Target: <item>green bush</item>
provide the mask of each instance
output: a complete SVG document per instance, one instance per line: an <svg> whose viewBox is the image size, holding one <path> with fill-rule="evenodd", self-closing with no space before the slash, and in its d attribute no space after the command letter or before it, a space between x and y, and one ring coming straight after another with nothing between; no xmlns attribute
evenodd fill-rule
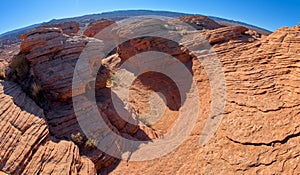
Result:
<svg viewBox="0 0 300 175"><path fill-rule="evenodd" d="M12 61L10 66L11 68L11 73L15 74L10 76L13 78L19 78L20 80L24 80L29 70L29 63L24 54L20 54L22 55L17 55ZM15 77L16 76L18 77Z"/></svg>
<svg viewBox="0 0 300 175"><path fill-rule="evenodd" d="M94 139L89 138L85 143L85 147L88 149L91 149L96 148L97 143L98 142Z"/></svg>
<svg viewBox="0 0 300 175"><path fill-rule="evenodd" d="M110 70L109 76L106 81L106 86L107 88L111 88L115 85L117 84L118 80L115 75L115 72L111 71Z"/></svg>
<svg viewBox="0 0 300 175"><path fill-rule="evenodd" d="M77 134L73 134L71 135L71 139L75 144L79 146L83 144L84 137L81 135L82 134L78 132Z"/></svg>

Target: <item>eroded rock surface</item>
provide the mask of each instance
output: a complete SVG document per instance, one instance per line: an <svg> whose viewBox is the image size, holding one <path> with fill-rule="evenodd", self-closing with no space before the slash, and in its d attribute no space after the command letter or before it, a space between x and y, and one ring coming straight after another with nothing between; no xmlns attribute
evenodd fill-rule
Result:
<svg viewBox="0 0 300 175"><path fill-rule="evenodd" d="M199 140L210 102L208 77L200 70L204 68L194 63L194 78L202 83L200 95L203 100L201 108L205 111L200 116L191 136L178 148L172 153L157 160L142 162L122 162L111 174L223 174L296 174L300 173L299 164L300 149L299 144L300 90L299 71L300 49L300 32L294 28L282 28L265 38L259 40L246 33L246 27L226 27L203 32L221 61L226 81L226 105L221 125L213 138L203 147L199 146ZM197 35L189 37L189 41L183 41L183 44L197 45Z"/></svg>
<svg viewBox="0 0 300 175"><path fill-rule="evenodd" d="M179 20L186 22L196 28L198 32L181 31L178 43L161 37L130 38L132 33L158 31L162 26L154 25L155 21L145 20L142 24L136 23L122 29L114 28L113 34L118 34L115 39L128 39L128 41L118 45L104 61L103 43L95 34L115 22L110 21L98 22L90 25L83 36L77 35L77 24L49 26L39 27L24 35L20 53L29 62L29 70L22 81L16 77L18 84L6 81L1 81L0 96L1 134L4 139L0 140L1 171L14 174L94 174L96 170L104 174L263 174L299 174L300 140L299 120L300 108L300 49L300 32L297 27L279 29L270 35L265 37L242 26L222 26L206 17L183 17ZM163 116L157 123L140 124L137 119L135 124L125 121L118 114L112 101L113 72L117 70L120 65L139 53L150 51L164 52L178 59L192 74L198 88L200 99L199 106L200 110L196 124L188 138L171 153L158 159L139 162L121 161L94 148L87 148L84 144L88 141L79 125L72 104L72 81L75 66L87 44L91 44L88 53L100 53L99 59L80 66L80 73L92 72L94 66L100 66L97 75L95 90L98 108L104 120L111 130L118 135L133 140L148 140L155 139L170 130L178 118L180 100L173 82L162 75L155 73L143 74L134 81L130 90L130 104L135 111L131 117L141 116L150 110L150 102L154 93L157 104L166 106ZM225 77L226 105L221 124L213 138L202 147L198 142L210 113L212 86L204 66L195 56L197 51L189 51L186 46L204 49L199 51L204 54L202 59L210 59L203 45L203 39L206 39L220 60ZM27 93L31 92L32 82L40 85L47 108L43 109L37 106L21 89ZM79 96L91 90L89 83L84 83L74 94ZM71 137L79 133L83 136L79 144ZM90 108L89 103L82 103L82 113ZM29 94L42 108L46 107L40 101ZM148 27L140 29L140 25ZM125 107L129 104L121 104Z"/></svg>
<svg viewBox="0 0 300 175"><path fill-rule="evenodd" d="M84 35L88 37L93 37L102 30L107 27L116 23L114 21L106 20L102 20L100 21L95 22L91 24L87 27L87 29L83 32L83 36Z"/></svg>
<svg viewBox="0 0 300 175"><path fill-rule="evenodd" d="M0 81L0 95L1 101L0 116L1 136L2 138L0 142L1 147L0 152L1 157L0 158L1 170L6 173L11 174L70 174L95 174L95 170L94 166L88 158L81 157L79 154L79 150L74 143L65 141L52 141L49 132L47 124L44 117L44 111L34 103L35 102L28 97L26 95L17 84L10 82Z"/></svg>
<svg viewBox="0 0 300 175"><path fill-rule="evenodd" d="M200 30L210 30L219 28L224 27L224 26L205 16L184 16L186 17L182 17L178 18L179 20L188 24L194 27L195 29Z"/></svg>
<svg viewBox="0 0 300 175"><path fill-rule="evenodd" d="M58 140L74 140L71 135L81 134L83 138L78 144L82 155L88 156L95 164L97 170L103 169L115 163L117 159L112 157L93 147L92 149L86 147L85 144L88 140L81 129L75 114L72 101L72 95L80 95L92 90L87 80L76 92L72 92L72 82L76 64L81 56L89 56L88 54L95 52L99 54L99 58L87 64L79 65L78 73L93 73L98 75L96 81L96 87L98 106L104 119L112 130L119 135L123 135L130 139L139 139L146 140L157 137L154 131L148 127L131 124L123 120L115 110L111 100L111 92L106 86L110 71L105 67L101 65L101 57L104 57L101 53L103 43L99 40L83 36L66 34L63 29L55 27L39 27L24 35L24 40L21 45L20 56L28 61L29 69L24 79L21 82L17 75L17 81L21 84L22 88L30 93L32 90L32 83L37 83L41 90L44 97L47 102L45 109L45 116L51 135ZM100 66L99 72L93 72L93 66ZM89 105L82 103L82 111L89 108ZM44 102L37 98L39 105ZM87 55L83 54L84 48ZM89 47L85 46L89 43Z"/></svg>

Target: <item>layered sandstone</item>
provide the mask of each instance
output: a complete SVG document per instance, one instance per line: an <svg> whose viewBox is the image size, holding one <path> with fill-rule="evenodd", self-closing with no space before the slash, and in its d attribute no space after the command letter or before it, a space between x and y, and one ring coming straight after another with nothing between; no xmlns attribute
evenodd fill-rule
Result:
<svg viewBox="0 0 300 175"><path fill-rule="evenodd" d="M21 80L12 64L8 70L13 76L8 78L18 84L2 80L0 87L0 109L2 133L0 156L1 171L10 174L95 174L96 170L101 173L122 174L290 174L300 173L299 165L300 149L299 145L300 125L299 121L300 101L299 63L300 57L300 33L297 27L279 29L272 34L262 38L260 34L241 26L222 26L206 17L183 17L179 19L196 28L198 32L181 31L178 43L161 37L130 38L132 33L157 31L161 26L153 24L157 21L146 20L141 23L134 23L124 28L114 27L112 33L116 35L110 42L127 39L106 56L104 52L103 41L98 38L97 33L115 23L111 21L102 21L91 24L84 33L85 36L77 35L77 23L68 23L39 27L25 34L18 54L13 60L21 56L27 60L29 69ZM109 128L118 135L133 140L148 140L155 139L168 132L178 118L180 109L180 98L175 84L167 77L157 73L146 73L136 79L131 86L129 103L122 106L131 105L134 112L130 114L135 124L127 122L118 114L112 101L112 79L111 74L132 57L141 53L149 51L163 52L176 58L191 72L199 90L200 99L199 106L200 110L196 124L188 138L173 152L158 159L139 162L121 161L95 148L87 148L84 143L79 143L71 136L81 133L83 142L88 141L79 125L72 103L72 97L86 94L92 89L90 83L80 83L80 88L72 94L72 85L74 70L77 62L89 43L88 53L96 53L100 56L88 63L80 66L79 72L97 75L95 91L98 109ZM203 47L203 39L207 40L220 61L225 76L226 104L221 124L214 136L203 147L198 142L210 113L212 87L206 68L195 56L197 51L191 51L186 48L202 48L203 59L209 59L207 47ZM136 120L135 116L141 116L149 112L152 95L158 92L165 98L155 96L157 104L166 107L162 117L157 123L142 124ZM36 98L32 92L32 87L35 82L41 87L41 94ZM86 112L90 108L89 103L82 103L82 112ZM93 67L101 67L97 72L93 72ZM147 26L146 30L139 27Z"/></svg>
<svg viewBox="0 0 300 175"><path fill-rule="evenodd" d="M246 32L247 28L231 26L203 32L203 34L212 45L220 60L225 74L226 88L226 105L221 124L213 138L203 147L199 146L199 141L203 127L209 113L209 106L211 102L209 81L204 69L197 61L193 60L194 77L198 82L198 86L201 90L201 107L204 111L199 115L199 119L192 133L184 143L172 153L159 159L142 162L121 162L117 168L111 174L218 174L222 173L229 174L296 174L300 172L299 165L300 147L298 146L299 140L300 83L299 79L300 41L300 32L295 28L283 28L279 29L269 36L259 40ZM199 36L191 34L186 41L182 41L182 45L191 45L196 46Z"/></svg>
<svg viewBox="0 0 300 175"><path fill-rule="evenodd" d="M107 27L116 23L114 21L106 20L101 20L96 22L95 22L87 26L87 29L83 32L83 36L84 35L88 37L93 37L102 30Z"/></svg>
<svg viewBox="0 0 300 175"><path fill-rule="evenodd" d="M9 174L48 174L52 173L57 174L95 174L95 167L88 158L82 157L79 155L79 151L73 142L61 141L58 142L50 137L48 127L44 115L44 111L39 107L25 94L17 84L10 82L1 81L0 86L1 110L0 108L1 123L0 121L2 139L1 140L0 162L2 171Z"/></svg>
<svg viewBox="0 0 300 175"><path fill-rule="evenodd" d="M205 16L184 16L186 17L182 17L178 18L179 20L188 24L194 27L195 29L200 30L211 30L220 28L224 26Z"/></svg>
<svg viewBox="0 0 300 175"><path fill-rule="evenodd" d="M157 137L154 131L148 127L131 124L123 120L115 110L111 101L110 91L106 86L109 75L109 70L105 67L101 65L101 57L102 41L95 39L77 35L67 35L62 28L54 27L39 27L24 35L24 41L22 42L20 52L13 60L21 57L27 60L29 69L23 79L20 79L17 72L11 66L10 70L10 74L15 75L16 79L12 79L20 84L25 91L31 94L33 84L38 84L41 90L41 96L36 97L32 96L37 103L45 109L45 116L51 134L55 139L62 140L73 140L72 135L81 134L84 142L89 139L85 136L79 125L73 108L72 99L72 86L73 76L76 64L87 44L90 44L86 52L95 52L100 54L98 59L86 65L80 65L78 72L93 71L93 67L100 64L100 70L93 73L98 75L96 81L96 87L98 104L102 114L110 128L119 135L123 135L131 139L141 139L143 140ZM86 148L85 143L76 143L81 150L81 154L88 156L96 165L97 170L103 169L111 165L118 160L94 148ZM91 90L88 82L82 85L80 89L74 93L78 95L85 93ZM82 104L84 107L86 104Z"/></svg>

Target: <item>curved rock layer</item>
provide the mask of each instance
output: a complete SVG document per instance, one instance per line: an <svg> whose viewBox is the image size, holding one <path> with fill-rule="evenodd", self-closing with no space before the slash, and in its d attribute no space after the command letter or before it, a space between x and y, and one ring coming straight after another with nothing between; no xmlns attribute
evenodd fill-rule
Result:
<svg viewBox="0 0 300 175"><path fill-rule="evenodd" d="M221 125L213 138L203 148L199 144L199 140L203 126L203 116L199 116L199 119L192 133L183 144L170 154L156 160L140 162L122 162L110 174L300 174L300 168L300 132L299 128L300 106L300 83L299 79L300 73L300 31L294 28L283 28L279 29L269 36L258 40L247 33L244 27L231 26L203 32L221 61L226 81L226 105ZM201 97L206 99L200 108L206 111L205 115L209 114L210 95L205 91L210 89L208 84L209 80L206 79L206 86L198 86L202 91ZM205 76L200 74L201 66L197 66L197 62L193 61L194 77L196 81L204 83ZM197 35L190 35L186 41L182 41L182 45L197 45Z"/></svg>
<svg viewBox="0 0 300 175"><path fill-rule="evenodd" d="M146 29L140 28L141 24L136 23L122 29L114 28L116 34L120 34L117 39L128 38L127 42L121 44L99 65L104 54L102 41L91 37L113 22L109 21L91 24L85 32L88 37L74 34L73 27L62 28L67 25L46 26L37 28L24 35L19 56L24 56L30 66L22 83L19 79L19 85L11 82L1 81L0 88L0 117L1 135L4 139L0 140L0 169L7 174L95 174L95 169L104 174L252 174L300 174L299 164L300 150L300 125L299 121L300 109L300 61L300 33L298 28L281 28L269 36L261 38L259 34L240 26L222 26L205 17L184 17L180 19L199 29L197 32L181 32L186 36L177 43L158 37L150 37L130 39L130 35L135 32L149 32L162 28L149 18L142 24ZM169 87L175 86L168 78L158 74L145 74L136 79L130 90L131 96L130 102L137 113L129 114L133 119L137 115L149 112L150 97L154 92L174 96L174 100L166 98L157 102L167 104L163 119L149 127L135 120L136 125L123 120L116 111L112 98L113 72L121 64L139 53L153 50L163 52L175 57L183 63L192 74L197 86L200 97L198 120L189 137L173 152L158 159L140 162L120 161L94 148L87 148L83 142L88 141L78 123L72 104L72 95L81 95L91 90L90 83L84 83L72 94L72 84L75 65L88 43L90 46L87 53L102 53L95 61L80 66L78 73L92 72L94 66L100 66L100 71L91 73L97 74L96 87L96 96L98 108L105 122L114 133L131 140L150 140L159 137L161 132L166 133L176 121L179 113L178 106L180 102L176 88L164 89L164 83ZM204 67L195 56L198 51L190 52L185 46L202 49L203 59L209 59L211 55L205 55L208 48L202 46L204 37L211 44L222 65L226 83L226 105L221 124L213 138L204 146L199 146L199 140L206 121L209 117L212 100L211 93L211 84ZM20 89L22 88L26 93L33 91L24 84L31 84L33 79L40 86L49 106L43 110ZM90 108L89 103L81 103L83 112ZM73 136L79 133L83 137L76 141ZM122 103L121 99L117 99L125 108L128 104ZM34 100L41 106L39 99ZM157 85L157 81L163 82Z"/></svg>
<svg viewBox="0 0 300 175"><path fill-rule="evenodd" d="M0 143L1 147L0 152L0 166L2 171L8 174L90 174L96 174L93 163L88 158L79 156L79 150L74 143L65 141L56 142L51 140L46 122L44 118L44 111L36 105L34 101L27 97L26 95L16 83L1 81L0 84L0 116L1 138Z"/></svg>
<svg viewBox="0 0 300 175"><path fill-rule="evenodd" d="M111 100L111 93L110 89L106 87L110 71L106 67L99 65L101 62L102 41L95 39L77 35L69 35L65 33L63 29L51 26L49 27L40 27L35 29L24 35L24 41L22 42L19 56L22 55L28 62L29 69L26 81L30 82L32 78L38 83L44 95L48 105L45 111L45 116L51 135L55 138L61 140L74 140L73 136L79 134L83 137L80 143L76 143L79 147L82 154L88 156L95 163L97 170L103 169L111 165L118 160L94 148L90 149L86 148L85 144L88 140L80 127L73 108L72 95L76 96L87 93L93 90L88 83L83 83L76 92L72 92L73 75L75 70L76 63L80 57L87 57L95 52L100 55L96 60L79 66L78 73L88 73L97 74L96 85L97 98L99 110L110 128L118 135L122 135L130 139L135 139L148 140L157 137L155 131L145 126L134 125L123 120L115 110ZM94 66L100 66L99 72L92 72ZM84 110L89 108L88 104L82 103L83 109ZM33 89L22 86L30 93ZM21 85L25 83L18 80ZM88 115L85 120L89 120ZM89 47L86 47L87 43ZM79 83L83 81L79 80Z"/></svg>

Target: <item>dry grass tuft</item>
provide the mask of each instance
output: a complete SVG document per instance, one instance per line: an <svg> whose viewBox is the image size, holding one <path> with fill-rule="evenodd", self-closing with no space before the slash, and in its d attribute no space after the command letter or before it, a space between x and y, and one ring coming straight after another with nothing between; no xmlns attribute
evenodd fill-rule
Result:
<svg viewBox="0 0 300 175"><path fill-rule="evenodd" d="M4 79L3 80L7 77L6 76L5 68L1 67L0 70L0 79Z"/></svg>

